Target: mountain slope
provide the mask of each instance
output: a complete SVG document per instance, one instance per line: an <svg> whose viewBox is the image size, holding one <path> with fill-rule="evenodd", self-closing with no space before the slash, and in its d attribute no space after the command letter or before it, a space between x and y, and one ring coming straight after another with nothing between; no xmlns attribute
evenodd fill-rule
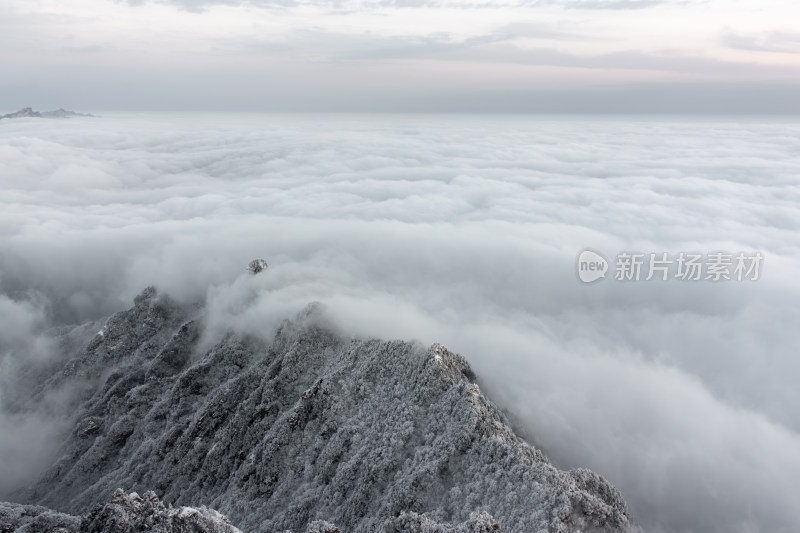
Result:
<svg viewBox="0 0 800 533"><path fill-rule="evenodd" d="M19 494L17 499L74 514L84 514L120 487L142 493L150 489L175 505L207 505L223 513L242 531L304 531L314 520L327 520L345 531L446 531L465 521L491 523L490 514L504 532L620 531L629 529L629 516L620 493L602 478L587 470L559 471L537 450L515 436L503 415L481 392L465 359L437 344L427 349L416 343L344 338L326 325L325 314L315 305L281 326L270 343L227 334L209 349L201 348L202 310L186 310L150 287L137 297L133 309L112 316L84 348L67 354L68 361L60 371L30 388L33 395L81 383L74 428L61 448L58 460L34 486Z"/></svg>

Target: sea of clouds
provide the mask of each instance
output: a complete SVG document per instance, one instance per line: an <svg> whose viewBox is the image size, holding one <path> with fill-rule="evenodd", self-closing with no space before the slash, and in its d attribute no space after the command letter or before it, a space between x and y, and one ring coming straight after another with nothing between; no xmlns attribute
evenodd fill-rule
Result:
<svg viewBox="0 0 800 533"><path fill-rule="evenodd" d="M48 357L48 327L94 320L130 306L134 295L151 283L182 301L207 301L209 331L228 328L268 336L276 323L312 301L321 301L340 328L351 334L440 342L468 358L489 395L510 413L518 427L560 467L589 466L620 487L638 522L651 532L789 532L800 524L800 331L800 122L748 119L545 118L541 117L316 115L110 115L93 119L1 121L0 126L0 371L7 381L21 359ZM716 252L762 252L759 281L615 281L613 260L619 252ZM25 447L21 430L55 426L0 415L0 470L17 484L40 462L40 453ZM612 261L608 277L588 286L577 279L576 258L588 246ZM271 265L266 275L247 276L243 270L254 257L265 257Z"/></svg>

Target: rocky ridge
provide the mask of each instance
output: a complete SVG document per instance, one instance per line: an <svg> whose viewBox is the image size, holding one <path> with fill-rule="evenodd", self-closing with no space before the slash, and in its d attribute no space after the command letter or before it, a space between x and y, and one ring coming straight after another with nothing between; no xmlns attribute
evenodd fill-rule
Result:
<svg viewBox="0 0 800 533"><path fill-rule="evenodd" d="M81 383L74 407L74 424L51 468L35 484L13 495L15 501L57 509L63 516L100 516L91 510L114 494L111 504L128 497L119 487L145 494L144 503L165 513L154 494L177 506L207 505L225 514L241 530L251 532L296 531L469 531L548 532L631 531L630 517L620 493L603 478L587 470L559 471L541 452L516 436L502 412L484 396L466 360L438 344L426 348L417 343L344 337L328 324L324 311L314 304L280 326L270 341L227 334L207 348L200 340L204 331L202 309L186 309L150 287L137 297L133 308L109 317L102 330L76 350L73 333L57 373L39 376L27 387L32 400L50 390Z"/></svg>

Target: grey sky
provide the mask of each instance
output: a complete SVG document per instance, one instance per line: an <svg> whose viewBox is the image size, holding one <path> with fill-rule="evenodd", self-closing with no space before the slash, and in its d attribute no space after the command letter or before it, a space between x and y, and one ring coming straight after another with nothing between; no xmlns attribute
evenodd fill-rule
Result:
<svg viewBox="0 0 800 533"><path fill-rule="evenodd" d="M798 113L798 102L791 95L800 89L800 38L790 21L800 19L800 6L788 0L748 1L590 0L422 0L416 1L314 0L176 0L123 2L107 0L4 0L0 5L0 110L11 111L25 105L93 110L254 110L409 111L646 112Z"/></svg>

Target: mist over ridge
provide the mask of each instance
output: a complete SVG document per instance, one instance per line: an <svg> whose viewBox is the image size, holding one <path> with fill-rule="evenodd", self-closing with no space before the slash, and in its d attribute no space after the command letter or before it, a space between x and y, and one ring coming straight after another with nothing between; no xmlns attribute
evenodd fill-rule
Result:
<svg viewBox="0 0 800 533"><path fill-rule="evenodd" d="M48 357L47 328L99 319L124 308L150 283L182 302L203 301L208 306L208 327L257 334L313 301L322 301L341 328L354 335L439 342L466 356L496 401L520 420L559 467L590 466L620 488L637 520L649 531L787 531L800 519L793 497L800 459L796 352L798 229L799 124L740 121L503 119L499 117L111 115L100 120L42 124L24 120L0 124L0 173L3 177L0 217L0 346L6 370L23 354ZM755 283L607 282L585 287L575 277L575 257L586 246L603 252L760 251L765 255L763 276ZM269 258L269 276L239 277L254 255ZM4 436L0 454L12 444Z"/></svg>

